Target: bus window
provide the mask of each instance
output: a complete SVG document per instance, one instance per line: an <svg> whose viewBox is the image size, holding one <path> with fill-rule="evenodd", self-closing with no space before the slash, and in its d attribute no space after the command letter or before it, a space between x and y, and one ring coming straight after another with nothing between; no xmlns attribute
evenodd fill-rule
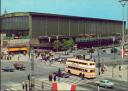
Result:
<svg viewBox="0 0 128 91"><path fill-rule="evenodd" d="M90 63L90 65L94 65L94 63Z"/></svg>
<svg viewBox="0 0 128 91"><path fill-rule="evenodd" d="M87 63L83 63L83 65L87 65Z"/></svg>
<svg viewBox="0 0 128 91"><path fill-rule="evenodd" d="M90 70L90 72L95 72L95 70Z"/></svg>
<svg viewBox="0 0 128 91"><path fill-rule="evenodd" d="M80 71L84 71L84 69L80 69Z"/></svg>
<svg viewBox="0 0 128 91"><path fill-rule="evenodd" d="M86 68L85 71L86 72L87 72Z"/></svg>

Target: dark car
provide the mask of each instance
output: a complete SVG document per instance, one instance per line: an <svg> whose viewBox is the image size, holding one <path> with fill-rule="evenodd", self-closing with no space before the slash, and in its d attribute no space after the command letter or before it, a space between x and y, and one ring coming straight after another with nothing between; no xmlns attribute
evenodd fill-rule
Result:
<svg viewBox="0 0 128 91"><path fill-rule="evenodd" d="M69 74L63 73L59 74L58 72L54 72L53 74L59 77L65 78L69 78L71 76Z"/></svg>
<svg viewBox="0 0 128 91"><path fill-rule="evenodd" d="M16 70L25 70L25 66L21 63L19 62L14 64L13 65Z"/></svg>
<svg viewBox="0 0 128 91"><path fill-rule="evenodd" d="M63 76L63 78L69 78L70 76L70 74L68 74L64 73Z"/></svg>
<svg viewBox="0 0 128 91"><path fill-rule="evenodd" d="M2 70L6 72L14 72L14 68L12 67L4 67Z"/></svg>

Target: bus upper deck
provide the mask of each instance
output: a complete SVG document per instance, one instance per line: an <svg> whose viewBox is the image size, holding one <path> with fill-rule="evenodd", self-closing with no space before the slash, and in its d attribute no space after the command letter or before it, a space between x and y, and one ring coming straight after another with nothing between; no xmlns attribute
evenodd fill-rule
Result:
<svg viewBox="0 0 128 91"><path fill-rule="evenodd" d="M77 59L75 58L68 58L66 62L66 65L73 65L78 67L87 68L96 68L96 65L94 61L84 60Z"/></svg>

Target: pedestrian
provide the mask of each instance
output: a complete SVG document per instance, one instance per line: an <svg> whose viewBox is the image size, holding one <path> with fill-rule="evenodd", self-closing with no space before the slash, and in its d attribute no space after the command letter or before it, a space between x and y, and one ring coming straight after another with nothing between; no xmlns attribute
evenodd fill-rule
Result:
<svg viewBox="0 0 128 91"><path fill-rule="evenodd" d="M52 81L52 75L49 75L49 81Z"/></svg>
<svg viewBox="0 0 128 91"><path fill-rule="evenodd" d="M58 72L59 78L61 75L61 71L59 67Z"/></svg>
<svg viewBox="0 0 128 91"><path fill-rule="evenodd" d="M44 89L44 85L43 81L41 86L42 90Z"/></svg>
<svg viewBox="0 0 128 91"><path fill-rule="evenodd" d="M101 69L102 75L104 72L104 70L102 66Z"/></svg>
<svg viewBox="0 0 128 91"><path fill-rule="evenodd" d="M119 71L121 71L121 66L119 64Z"/></svg>
<svg viewBox="0 0 128 91"><path fill-rule="evenodd" d="M56 75L54 75L54 83L56 80Z"/></svg>
<svg viewBox="0 0 128 91"><path fill-rule="evenodd" d="M19 60L19 55L18 57L18 62Z"/></svg>
<svg viewBox="0 0 128 91"><path fill-rule="evenodd" d="M28 87L27 82L25 85L26 91L28 91Z"/></svg>
<svg viewBox="0 0 128 91"><path fill-rule="evenodd" d="M82 80L84 80L84 74L82 74Z"/></svg>
<svg viewBox="0 0 128 91"><path fill-rule="evenodd" d="M49 74L49 81L51 81L51 78Z"/></svg>
<svg viewBox="0 0 128 91"><path fill-rule="evenodd" d="M23 91L24 91L25 87L25 83L23 81L22 86Z"/></svg>

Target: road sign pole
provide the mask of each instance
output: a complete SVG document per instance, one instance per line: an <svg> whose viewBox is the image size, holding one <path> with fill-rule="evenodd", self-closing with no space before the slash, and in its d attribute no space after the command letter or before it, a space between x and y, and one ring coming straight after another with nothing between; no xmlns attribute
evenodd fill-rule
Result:
<svg viewBox="0 0 128 91"><path fill-rule="evenodd" d="M100 91L100 88L98 84L98 91Z"/></svg>

